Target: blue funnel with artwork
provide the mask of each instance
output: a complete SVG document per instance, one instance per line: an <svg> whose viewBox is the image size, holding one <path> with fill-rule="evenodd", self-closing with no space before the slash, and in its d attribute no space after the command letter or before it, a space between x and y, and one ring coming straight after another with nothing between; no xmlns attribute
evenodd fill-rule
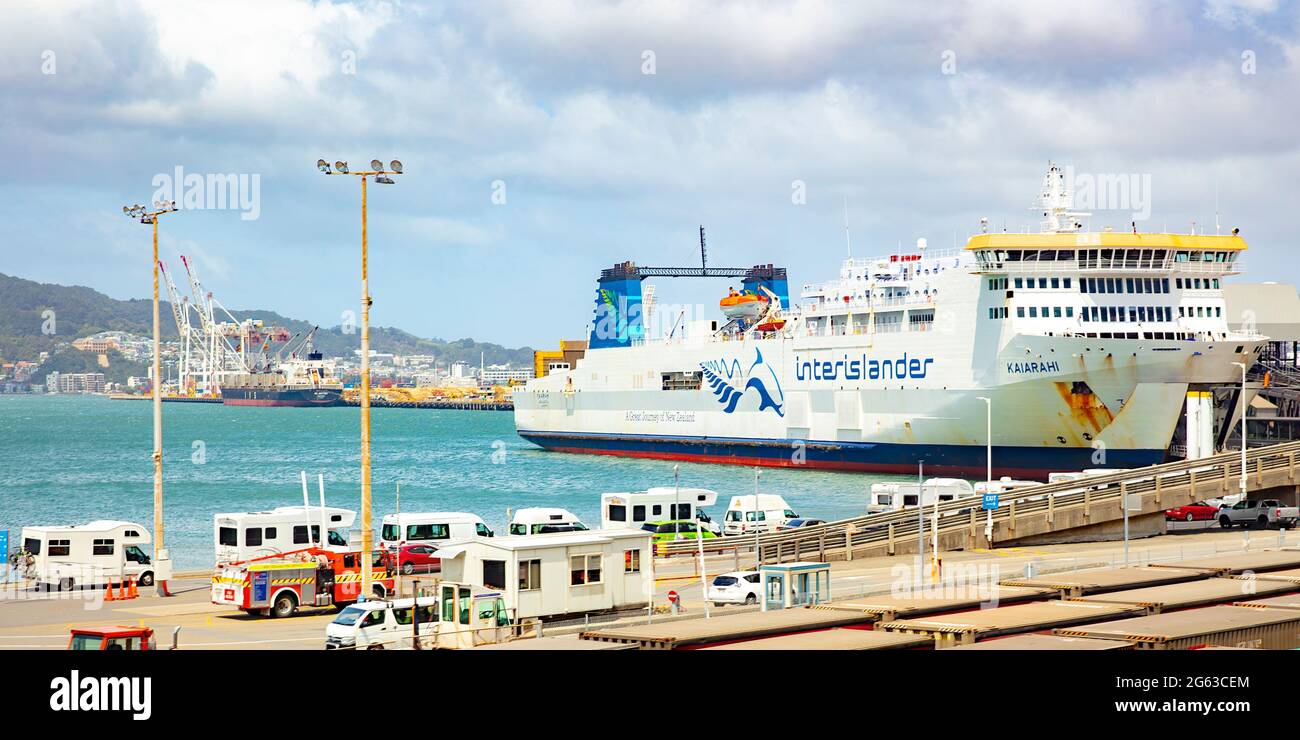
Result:
<svg viewBox="0 0 1300 740"><path fill-rule="evenodd" d="M642 278L634 263L624 262L601 272L595 304L595 313L589 340L589 349L627 347L642 341L644 337L642 295Z"/></svg>

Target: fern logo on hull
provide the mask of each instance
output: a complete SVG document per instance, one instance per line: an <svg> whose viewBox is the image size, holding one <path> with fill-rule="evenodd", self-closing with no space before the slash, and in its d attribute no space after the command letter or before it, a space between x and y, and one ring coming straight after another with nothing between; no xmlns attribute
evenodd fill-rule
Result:
<svg viewBox="0 0 1300 740"><path fill-rule="evenodd" d="M753 395L757 400L759 411L770 409L779 416L784 417L784 394L775 372L765 361L760 350L755 349L755 360L746 368L742 367L741 361L737 359L727 360L721 359L699 364L708 387L726 414L734 413L741 400L747 395Z"/></svg>

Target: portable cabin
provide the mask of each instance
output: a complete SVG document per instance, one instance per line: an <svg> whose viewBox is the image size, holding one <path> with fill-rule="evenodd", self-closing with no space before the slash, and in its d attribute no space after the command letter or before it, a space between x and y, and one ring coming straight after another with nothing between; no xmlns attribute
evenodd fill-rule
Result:
<svg viewBox="0 0 1300 740"><path fill-rule="evenodd" d="M651 535L643 530L613 529L575 532L465 539L441 545L439 552L443 579L502 592L517 619L549 619L620 610L645 609L652 599L654 587L654 567Z"/></svg>

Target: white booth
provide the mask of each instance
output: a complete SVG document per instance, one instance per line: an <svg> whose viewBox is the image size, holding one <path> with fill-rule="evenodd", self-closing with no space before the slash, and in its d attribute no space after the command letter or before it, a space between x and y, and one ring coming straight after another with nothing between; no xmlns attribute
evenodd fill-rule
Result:
<svg viewBox="0 0 1300 740"><path fill-rule="evenodd" d="M830 564L820 562L794 562L761 566L760 571L763 592L762 611L768 611L822 603L830 600Z"/></svg>
<svg viewBox="0 0 1300 740"><path fill-rule="evenodd" d="M650 532L632 529L611 529L531 535L479 538L449 542L439 547L437 555L441 560L441 577L447 580L501 591L517 619L538 618L546 619L608 611L646 608L651 600L654 587L654 559Z"/></svg>

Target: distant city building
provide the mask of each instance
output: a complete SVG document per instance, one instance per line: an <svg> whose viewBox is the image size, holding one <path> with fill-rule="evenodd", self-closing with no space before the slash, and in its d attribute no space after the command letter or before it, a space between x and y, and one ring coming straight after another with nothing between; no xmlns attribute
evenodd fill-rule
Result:
<svg viewBox="0 0 1300 740"><path fill-rule="evenodd" d="M52 372L51 376L57 375L58 390L62 393L103 393L105 389L105 375L101 373L75 373L61 374Z"/></svg>
<svg viewBox="0 0 1300 740"><path fill-rule="evenodd" d="M57 371L52 371L46 375L46 389L48 393L58 393L60 388L60 378L61 374Z"/></svg>
<svg viewBox="0 0 1300 740"><path fill-rule="evenodd" d="M480 387L502 386L508 385L512 382L525 382L535 377L533 368L514 368L507 366L491 366L483 370L480 380Z"/></svg>
<svg viewBox="0 0 1300 740"><path fill-rule="evenodd" d="M454 362L451 367L451 378L462 378L469 377L470 373L470 369L467 363L463 362Z"/></svg>

